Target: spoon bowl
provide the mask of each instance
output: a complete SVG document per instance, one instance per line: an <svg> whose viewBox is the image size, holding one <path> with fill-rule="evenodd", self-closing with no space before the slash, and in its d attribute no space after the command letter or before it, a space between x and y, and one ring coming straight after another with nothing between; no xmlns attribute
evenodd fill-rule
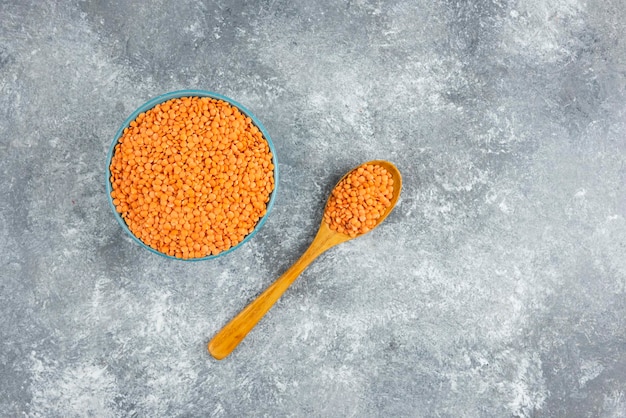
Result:
<svg viewBox="0 0 626 418"><path fill-rule="evenodd" d="M347 234L338 232L331 229L323 218L318 231L309 247L297 261L271 285L218 332L208 344L208 350L213 357L220 360L229 355L276 302L305 268L320 255L327 250L337 245L366 234L362 233L352 237ZM336 186L353 171L366 164L381 166L391 174L393 182L393 191L389 206L377 220L375 225L370 231L379 226L392 210L396 204L402 188L402 178L400 172L392 163L382 160L374 160L362 164L346 173L339 181Z"/></svg>

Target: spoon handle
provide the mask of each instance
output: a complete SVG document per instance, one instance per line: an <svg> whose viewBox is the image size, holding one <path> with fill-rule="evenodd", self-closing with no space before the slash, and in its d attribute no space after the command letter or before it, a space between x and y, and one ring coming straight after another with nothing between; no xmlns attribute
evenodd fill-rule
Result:
<svg viewBox="0 0 626 418"><path fill-rule="evenodd" d="M260 295L245 308L215 335L208 345L208 350L214 358L221 360L230 354L260 320L265 315L299 275L309 264L329 247L316 239L299 259L282 275Z"/></svg>

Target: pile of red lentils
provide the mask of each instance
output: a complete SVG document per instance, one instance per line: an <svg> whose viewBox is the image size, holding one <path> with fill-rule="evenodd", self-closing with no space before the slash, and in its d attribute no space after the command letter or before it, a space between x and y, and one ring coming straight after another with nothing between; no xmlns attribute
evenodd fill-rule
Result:
<svg viewBox="0 0 626 418"><path fill-rule="evenodd" d="M332 230L354 237L367 232L377 224L378 220L391 205L391 201L393 194L393 179L391 174L382 166L375 164L364 164L351 172L341 180L332 192L325 210L324 219Z"/></svg>
<svg viewBox="0 0 626 418"><path fill-rule="evenodd" d="M236 245L252 232L260 219L265 215L274 185L272 154L266 140L250 118L225 101L204 97L186 97L166 101L141 114L125 129L116 146L110 166L113 203L133 234L151 248L168 255L183 259L198 258L221 253Z"/></svg>

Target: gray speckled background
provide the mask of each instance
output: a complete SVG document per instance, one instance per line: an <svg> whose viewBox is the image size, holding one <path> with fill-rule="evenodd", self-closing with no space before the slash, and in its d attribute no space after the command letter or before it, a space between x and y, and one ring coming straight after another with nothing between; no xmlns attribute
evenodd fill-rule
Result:
<svg viewBox="0 0 626 418"><path fill-rule="evenodd" d="M0 414L6 416L60 417L177 416L534 417L625 417L626 409L626 5L622 0L366 1L70 1L0 1ZM280 162L281 180L277 204L262 231L237 252L210 262L190 263L164 259L143 249L126 237L109 210L104 185L105 156L116 129L135 108L160 93L187 88L207 89L232 97L254 112L272 135ZM402 170L405 186L398 207L377 231L325 253L299 279L230 358L218 363L207 354L206 343L233 316L295 261L314 237L326 197L336 180L348 169L370 159L390 159Z"/></svg>

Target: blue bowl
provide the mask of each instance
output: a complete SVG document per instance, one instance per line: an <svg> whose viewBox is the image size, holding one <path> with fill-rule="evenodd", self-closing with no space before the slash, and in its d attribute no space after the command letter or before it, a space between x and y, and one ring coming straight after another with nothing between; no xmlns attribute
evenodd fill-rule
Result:
<svg viewBox="0 0 626 418"><path fill-rule="evenodd" d="M125 232L137 243L144 248L154 253L171 259L187 261L195 261L208 260L223 256L236 250L252 238L265 223L273 206L277 193L279 178L279 171L277 158L275 149L268 133L262 124L250 111L240 104L229 98L219 94L202 90L181 90L179 91L169 92L148 101L133 112L124 122L117 132L107 154L106 175L106 187L109 204L111 208L115 218ZM215 255L210 255L205 257L184 259L168 255L152 248L144 243L132 233L123 219L116 209L111 196L112 188L110 166L115 148L123 132L138 115L149 110L159 104L169 100L182 97L209 97L215 99L222 100L229 103L251 119L256 127L262 132L263 136L267 142L272 155L272 160L274 167L274 189L270 195L270 199L266 207L266 213L257 223L253 231L244 238L241 242L227 250Z"/></svg>

